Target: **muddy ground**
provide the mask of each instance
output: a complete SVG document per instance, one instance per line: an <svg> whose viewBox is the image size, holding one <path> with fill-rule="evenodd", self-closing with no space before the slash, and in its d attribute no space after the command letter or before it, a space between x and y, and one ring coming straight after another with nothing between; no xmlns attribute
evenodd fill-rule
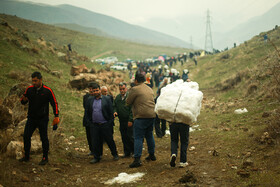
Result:
<svg viewBox="0 0 280 187"><path fill-rule="evenodd" d="M1 155L0 160L0 184L3 186L110 186L104 183L112 178L117 177L119 173L124 172L131 174L138 172L146 173L141 180L126 184L120 184L116 183L111 186L277 186L279 181L274 181L275 177L280 175L279 167L275 167L279 159L279 146L273 145L258 144L255 140L255 136L250 129L241 126L228 128L217 125L210 116L216 115L212 111L202 112L197 123L198 126L195 131L190 133L190 141L188 153L188 160L189 166L182 168L178 167L178 158L176 167L171 168L169 164L170 158L170 134L160 139L155 136L157 161L144 161L147 154L147 148L145 143L144 146L143 155L141 159L143 164L140 168L129 168L129 164L134 160L131 158L120 158L117 162L113 160L107 145L104 145L103 157L100 163L94 164L89 163L92 158L87 155L88 151L82 152L75 150L75 148L87 148L86 137L79 137L74 140L72 146L65 143L65 137L60 136L64 128L58 129L53 139L51 129L49 133L50 141L50 148L49 163L44 166L37 165L41 159L41 154L32 154L30 162L21 164L18 160ZM122 145L118 127L116 127L114 136L120 156L123 152ZM234 131L238 131L237 135L248 137L248 141L244 142L235 142Z"/></svg>

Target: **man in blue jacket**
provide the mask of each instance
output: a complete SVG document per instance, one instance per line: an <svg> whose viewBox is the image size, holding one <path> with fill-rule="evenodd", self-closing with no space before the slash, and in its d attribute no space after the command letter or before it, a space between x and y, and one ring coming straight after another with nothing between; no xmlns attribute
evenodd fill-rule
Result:
<svg viewBox="0 0 280 187"><path fill-rule="evenodd" d="M109 97L101 95L101 92L99 84L93 83L90 92L93 92L93 96L88 98L85 108L85 118L86 122L90 127L91 141L93 148L94 155L94 159L90 161L91 165L99 162L101 158L100 148L103 144L100 137L102 137L106 142L113 156L114 160L118 160L119 159L114 139L113 140L112 126L114 118L113 115L113 108L112 103Z"/></svg>

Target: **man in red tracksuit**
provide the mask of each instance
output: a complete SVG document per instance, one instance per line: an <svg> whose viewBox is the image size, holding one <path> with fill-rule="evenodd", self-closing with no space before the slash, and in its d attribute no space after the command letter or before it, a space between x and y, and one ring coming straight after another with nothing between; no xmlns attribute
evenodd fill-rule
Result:
<svg viewBox="0 0 280 187"><path fill-rule="evenodd" d="M28 162L30 158L31 137L34 132L38 127L41 140L42 141L43 157L39 164L40 165L44 165L48 163L48 158L49 144L47 132L48 128L49 114L49 102L53 109L53 112L55 117L52 124L53 126L53 130L57 130L57 125L59 122L59 113L57 101L53 92L51 88L48 87L42 83L42 76L40 72L35 72L31 75L32 79L32 85L27 88L21 99L21 102L23 105L29 103L28 110L28 116L27 122L25 126L24 133L24 149L25 153L24 157L19 160L21 162Z"/></svg>

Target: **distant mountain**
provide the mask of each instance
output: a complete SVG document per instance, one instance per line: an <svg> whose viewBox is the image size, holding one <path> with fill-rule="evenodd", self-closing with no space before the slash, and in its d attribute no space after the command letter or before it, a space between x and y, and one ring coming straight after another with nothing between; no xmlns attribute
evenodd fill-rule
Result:
<svg viewBox="0 0 280 187"><path fill-rule="evenodd" d="M49 5L26 2L0 0L0 13L3 13L12 15L16 15L23 18L39 22L50 24L76 24L75 28L79 25L83 27L94 28L99 30L105 33L109 36L136 42L154 45L160 45L182 47L187 48L191 45L182 40L172 36L148 29L139 26L133 25L109 16L92 12L85 9L80 8L69 5L49 6ZM102 32L98 32L97 35L101 33Z"/></svg>
<svg viewBox="0 0 280 187"><path fill-rule="evenodd" d="M239 18L239 15L232 15L230 18L228 15L225 17L217 13L215 14L211 14L211 24L212 36L214 48L219 49L223 49L227 47L233 47L233 43L241 43L245 41L250 39L261 32L263 32L272 29L276 24L280 25L280 2L261 16L255 17L241 24L237 19ZM170 19L164 18L154 18L150 19L145 22L141 23L141 26L155 30L164 32L166 34L173 35L185 41L190 41L192 37L192 43L200 48L204 49L205 42L206 26L206 14L203 12L207 10L201 10L201 13L198 12L196 15L192 15L188 14L179 16L175 18Z"/></svg>
<svg viewBox="0 0 280 187"><path fill-rule="evenodd" d="M98 29L90 27L84 27L80 25L77 24L63 23L58 24L60 23L56 24L53 25L64 28L71 30L82 32L90 34L93 34L97 36L110 37L114 37L112 36L111 36L104 32Z"/></svg>
<svg viewBox="0 0 280 187"><path fill-rule="evenodd" d="M280 25L280 3L278 3L272 8L264 14L260 16L256 17L253 18L244 23L237 26L233 29L228 32L223 34L219 34L219 37L215 37L217 38L215 45L219 47L225 46L232 47L233 47L233 43L242 43L245 41L250 39L256 35L261 34L259 33L264 32L273 29L276 25Z"/></svg>

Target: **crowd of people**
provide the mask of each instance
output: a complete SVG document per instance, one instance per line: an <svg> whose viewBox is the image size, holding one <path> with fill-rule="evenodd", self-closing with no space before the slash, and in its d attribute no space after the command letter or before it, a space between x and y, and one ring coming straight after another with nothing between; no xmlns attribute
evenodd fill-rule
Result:
<svg viewBox="0 0 280 187"><path fill-rule="evenodd" d="M158 68L151 69L149 65L145 63L140 63L138 69L132 77L133 81L128 84L122 81L119 85L119 93L115 98L108 94L108 88L105 86L100 86L97 82L92 82L88 85L89 93L85 94L83 98L84 115L83 120L83 125L85 128L87 142L90 150L89 155L94 157L89 163L95 164L101 161L103 153L103 145L106 141L114 161L119 160L119 155L116 144L114 140L114 134L115 118L119 119L119 127L123 148L122 158L134 158L133 162L128 166L132 168L138 167L142 165L141 159L143 147L143 142L145 137L148 148L148 155L144 160L151 161L156 161L155 150L155 142L153 132L155 127L155 133L158 138L165 136L166 126L167 122L163 119L159 119L154 110L157 100L161 93L161 89L171 82L175 81L180 78L184 79L184 81L189 81L188 75L189 71L184 69L182 77L180 76L178 71L173 69L169 70L170 63L164 65L159 64ZM31 137L35 129L38 127L42 143L43 153L43 158L39 164L44 165L48 163L48 157L49 145L47 131L47 126L49 119L49 102L54 111L53 130L56 130L59 122L59 113L56 99L52 90L42 83L42 75L38 72L32 73L32 86L28 87L21 100L22 105L29 103L28 114L28 118L24 132L24 147L25 155L19 160L22 162L28 162L30 158ZM171 145L170 167L175 167L179 138L181 142L180 167L187 167L187 153L189 130L189 125L181 123L170 123ZM153 86L157 87L157 91L154 95Z"/></svg>

